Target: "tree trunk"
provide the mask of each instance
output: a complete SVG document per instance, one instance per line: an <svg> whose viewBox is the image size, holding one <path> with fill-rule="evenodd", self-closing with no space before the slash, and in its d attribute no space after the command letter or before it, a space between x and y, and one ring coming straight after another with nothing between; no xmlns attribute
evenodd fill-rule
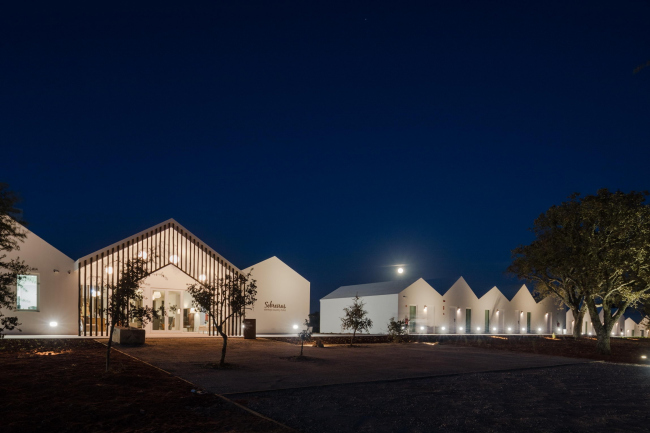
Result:
<svg viewBox="0 0 650 433"><path fill-rule="evenodd" d="M572 309L572 311L574 319L574 325L572 330L573 332L572 333L574 338L578 338L581 336L582 324L583 319L585 314L585 310L583 309Z"/></svg>
<svg viewBox="0 0 650 433"><path fill-rule="evenodd" d="M301 350L300 354L301 358L303 356L303 352L304 340L301 340Z"/></svg>
<svg viewBox="0 0 650 433"><path fill-rule="evenodd" d="M228 337L227 336L223 331L221 326L217 326L217 329L223 340L222 353L221 352L220 366L226 365L225 364L225 358L226 354Z"/></svg>
<svg viewBox="0 0 650 433"><path fill-rule="evenodd" d="M108 341L107 347L106 362L106 372L110 371L109 370L110 362L110 357L112 342L112 338L115 326L116 325L112 322L111 324Z"/></svg>
<svg viewBox="0 0 650 433"><path fill-rule="evenodd" d="M353 334L351 338L350 347L352 347L354 338L356 334L356 327L353 332Z"/></svg>
<svg viewBox="0 0 650 433"><path fill-rule="evenodd" d="M611 353L610 340L611 336L610 335L611 329L607 330L604 326L597 335L597 349L600 354L610 355Z"/></svg>

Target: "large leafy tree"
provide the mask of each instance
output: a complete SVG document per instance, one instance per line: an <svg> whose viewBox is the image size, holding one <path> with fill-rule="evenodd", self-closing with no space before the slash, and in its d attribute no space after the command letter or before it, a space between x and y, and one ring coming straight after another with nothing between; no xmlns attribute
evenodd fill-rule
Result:
<svg viewBox="0 0 650 433"><path fill-rule="evenodd" d="M543 285L553 294L564 301L561 292L549 290L554 287L560 287L574 294L574 301L582 301L576 305L588 310L597 336L599 353L610 354L610 336L614 325L628 307L636 307L650 298L650 207L646 202L648 192L611 192L604 188L594 195L581 196L576 193L559 206L554 206L536 221L544 221L545 229L536 234L537 238L529 247L521 247L511 267L519 276L533 275L521 264L527 260L535 264L534 273ZM545 219L550 215L564 215L566 219ZM535 256L539 249L545 252ZM602 319L598 313L602 307Z"/></svg>
<svg viewBox="0 0 650 433"><path fill-rule="evenodd" d="M646 201L649 192L611 192L603 188L597 194L579 199L582 224L580 228L580 254L576 254L574 261L582 270L576 282L585 295L585 302L597 335L599 352L606 354L610 353L610 335L616 322L628 307L639 307L650 298L650 206ZM602 307L602 320L597 310Z"/></svg>
<svg viewBox="0 0 650 433"><path fill-rule="evenodd" d="M147 255L142 255L150 258L136 257L129 259L124 262L116 283L107 285L108 294L107 305L104 310L110 323L106 359L106 371L109 370L113 334L116 326L128 326L129 322L138 321L144 324L159 316L159 312L147 306L142 306L143 290L144 280L152 273L147 269L154 258L154 252L152 251Z"/></svg>
<svg viewBox="0 0 650 433"><path fill-rule="evenodd" d="M207 281L193 284L188 286L187 291L193 298L192 305L210 318L220 336L223 340L221 356L219 365L224 367L227 348L228 337L224 330L225 324L232 318L238 316L244 316L245 310L253 306L256 301L257 289L256 280L252 279L252 270L246 274L228 275L213 282Z"/></svg>
<svg viewBox="0 0 650 433"><path fill-rule="evenodd" d="M20 198L4 183L0 183L0 340L4 337L4 331L16 329L19 325L17 316L5 316L1 310L10 311L16 308L16 299L17 279L19 275L26 274L37 269L28 266L21 258L6 260L7 254L20 249L20 244L26 237L25 224L21 217L20 211L15 207Z"/></svg>
<svg viewBox="0 0 650 433"><path fill-rule="evenodd" d="M369 332L369 329L372 327L373 323L371 319L367 317L368 313L363 307L365 305L358 295L352 298L353 302L352 305L343 309L345 314L341 319L342 324L341 325L342 330L352 330L353 332L350 342L350 346L352 346L354 338L357 332Z"/></svg>
<svg viewBox="0 0 650 433"><path fill-rule="evenodd" d="M574 194L569 201L559 206L554 206L538 217L530 230L535 235L535 239L528 245L521 245L512 251L512 264L508 267L508 272L532 284L538 296L543 297L551 296L568 307L572 312L575 324L581 324L586 310L586 305L583 301L584 295L576 283L576 279L582 271L576 264L572 258L580 247L578 243L578 236L581 220L579 209L579 203L575 199L579 196ZM581 326L573 326L573 334L576 338L580 336Z"/></svg>

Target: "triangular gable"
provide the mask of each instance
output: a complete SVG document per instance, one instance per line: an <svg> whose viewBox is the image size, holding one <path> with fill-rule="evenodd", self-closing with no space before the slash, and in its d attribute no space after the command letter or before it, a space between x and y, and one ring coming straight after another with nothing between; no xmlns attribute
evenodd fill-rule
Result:
<svg viewBox="0 0 650 433"><path fill-rule="evenodd" d="M195 249L208 252L219 257L224 264L239 272L239 269L181 225L172 218L159 224L137 233L131 236L92 253L79 258L75 263L75 267L78 268L79 264L89 260L102 254L109 254L113 251L124 249L129 246L145 250L151 248L156 248L162 246L162 251L168 251L170 252L181 251L188 255L194 254Z"/></svg>
<svg viewBox="0 0 650 433"><path fill-rule="evenodd" d="M450 296L457 293L469 293L474 299L478 301L478 298L465 279L461 276L443 295L443 297Z"/></svg>
<svg viewBox="0 0 650 433"><path fill-rule="evenodd" d="M519 290L518 290L510 301L514 303L516 299L518 300L520 299L522 300L526 299L527 300L531 300L536 303L538 303L537 302L532 295L530 291L524 283ZM525 299L522 299L521 298L523 297Z"/></svg>

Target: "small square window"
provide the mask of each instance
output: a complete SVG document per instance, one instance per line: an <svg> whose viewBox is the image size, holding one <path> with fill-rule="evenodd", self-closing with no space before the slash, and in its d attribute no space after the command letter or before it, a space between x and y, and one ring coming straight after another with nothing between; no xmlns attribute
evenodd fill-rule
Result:
<svg viewBox="0 0 650 433"><path fill-rule="evenodd" d="M38 311L38 275L19 275L17 278L17 310L30 311Z"/></svg>

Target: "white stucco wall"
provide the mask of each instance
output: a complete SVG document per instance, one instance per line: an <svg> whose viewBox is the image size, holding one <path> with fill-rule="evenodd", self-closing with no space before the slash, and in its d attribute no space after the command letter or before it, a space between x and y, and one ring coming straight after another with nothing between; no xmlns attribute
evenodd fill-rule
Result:
<svg viewBox="0 0 650 433"><path fill-rule="evenodd" d="M364 308L368 313L368 317L373 321L373 325L369 332L372 334L377 334L386 333L389 320L392 316L397 320L399 316L398 305L398 294L362 297L360 298L365 303ZM348 298L320 299L321 324L320 333L341 333L341 319L344 315L343 309L352 305L352 297Z"/></svg>
<svg viewBox="0 0 650 433"><path fill-rule="evenodd" d="M19 328L23 331L8 331L7 335L15 334L32 335L77 335L79 327L78 318L78 288L77 273L74 268L74 261L30 231L26 231L27 235L25 242L20 244L20 250L8 253L6 260L19 258L31 266L38 269L31 274L38 275L38 311L28 311L2 310L3 314L10 316L16 316L21 324ZM58 323L56 327L49 326L53 321Z"/></svg>
<svg viewBox="0 0 650 433"><path fill-rule="evenodd" d="M304 329L303 325L309 314L310 294L310 282L276 257L272 257L243 270L243 273L248 273L252 268L252 277L257 283L257 301L251 310L247 310L246 319L256 319L256 329L258 334L275 333L297 333L293 325L298 325L300 330Z"/></svg>
<svg viewBox="0 0 650 433"><path fill-rule="evenodd" d="M405 289L398 295L399 309L399 315L396 319L403 320L409 317L411 306L415 306L416 310L415 333L433 333L438 317L442 313L441 308L441 295L430 285L423 279L419 279Z"/></svg>

